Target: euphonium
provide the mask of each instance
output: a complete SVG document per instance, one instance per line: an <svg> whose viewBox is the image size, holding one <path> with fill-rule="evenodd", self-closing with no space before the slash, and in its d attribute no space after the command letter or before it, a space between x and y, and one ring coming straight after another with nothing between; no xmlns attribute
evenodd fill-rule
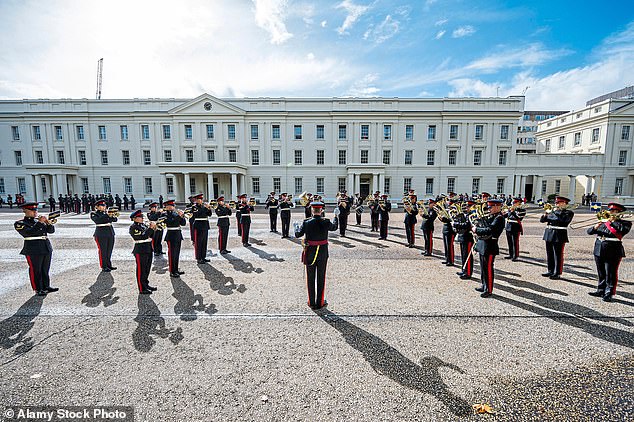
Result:
<svg viewBox="0 0 634 422"><path fill-rule="evenodd" d="M59 211L55 211L48 214L47 218L50 224L56 224L57 221L61 214L61 212Z"/></svg>
<svg viewBox="0 0 634 422"><path fill-rule="evenodd" d="M299 197L299 201L300 205L305 207L306 206L310 203L310 199L308 197L308 193L305 191L301 193Z"/></svg>
<svg viewBox="0 0 634 422"><path fill-rule="evenodd" d="M252 197L251 197L248 202L248 205L251 206L255 206L256 204L256 199Z"/></svg>
<svg viewBox="0 0 634 422"><path fill-rule="evenodd" d="M163 230L167 227L166 224L167 217L163 216L161 218L160 216L156 222L157 230Z"/></svg>

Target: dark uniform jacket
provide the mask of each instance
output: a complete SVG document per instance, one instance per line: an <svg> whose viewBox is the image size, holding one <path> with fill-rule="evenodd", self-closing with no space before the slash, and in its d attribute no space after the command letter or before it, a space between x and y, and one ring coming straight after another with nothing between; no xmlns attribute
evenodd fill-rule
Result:
<svg viewBox="0 0 634 422"><path fill-rule="evenodd" d="M212 215L212 210L202 205L194 204L192 208L192 218L189 223L192 224L195 229L210 229L209 221L206 219L209 217ZM206 220L195 220L199 218L205 219Z"/></svg>
<svg viewBox="0 0 634 422"><path fill-rule="evenodd" d="M551 212L540 217L540 222L547 222L548 226L563 227L567 227L573 219L574 213L573 211L565 209L556 209ZM547 226L542 239L549 242L556 242L565 243L569 241L567 230L559 229L549 229Z"/></svg>
<svg viewBox="0 0 634 422"><path fill-rule="evenodd" d="M523 234L523 230L522 221L526 215L526 210L522 208L518 208L515 210L509 211L506 217L507 219L506 226L505 230L512 233L518 233Z"/></svg>
<svg viewBox="0 0 634 422"><path fill-rule="evenodd" d="M447 218L443 216L439 218L440 220L443 224L442 233L445 234L451 234L455 233L454 228L452 224L452 219L448 218Z"/></svg>
<svg viewBox="0 0 634 422"><path fill-rule="evenodd" d="M243 217L249 217L250 219L250 214L254 209L255 208L247 203L243 203L245 204L240 203L239 205L238 203L238 210L240 214L241 221Z"/></svg>
<svg viewBox="0 0 634 422"><path fill-rule="evenodd" d="M338 207L340 211L341 215L346 215L346 216L350 214L351 206L351 202L348 200L344 200L339 202Z"/></svg>
<svg viewBox="0 0 634 422"><path fill-rule="evenodd" d="M218 206L215 211L216 215L219 217L227 216L227 217L232 215L232 211L230 207ZM217 226L224 227L228 227L230 224L230 219L228 218L218 218L217 221Z"/></svg>
<svg viewBox="0 0 634 422"><path fill-rule="evenodd" d="M147 215L149 221L154 221L154 222L158 221L159 218L162 217L162 213L156 212L148 212Z"/></svg>
<svg viewBox="0 0 634 422"><path fill-rule="evenodd" d="M25 218L14 223L14 228L22 237L32 237L47 236L48 233L54 233L55 229L53 225L49 225L40 222L34 218L30 217ZM20 253L23 255L47 255L52 253L52 245L48 239L42 239L40 240L25 240L24 245Z"/></svg>
<svg viewBox="0 0 634 422"><path fill-rule="evenodd" d="M473 235L471 231L472 226L466 214L461 215L457 216L453 223L454 229L457 234L456 239L459 242L473 242Z"/></svg>
<svg viewBox="0 0 634 422"><path fill-rule="evenodd" d="M134 222L129 228L129 232L132 237L134 241L144 240L147 239L151 239L155 231L142 223L138 223ZM135 243L132 253L135 254L152 254L152 244L150 240L149 242L139 243Z"/></svg>
<svg viewBox="0 0 634 422"><path fill-rule="evenodd" d="M389 214L391 210L392 207L390 202L386 201L384 205L385 210L379 206L376 207L378 207L379 215L379 219L382 221L389 221Z"/></svg>
<svg viewBox="0 0 634 422"><path fill-rule="evenodd" d="M283 201L279 203L279 208L280 210L294 208L294 203L293 203L289 201Z"/></svg>
<svg viewBox="0 0 634 422"><path fill-rule="evenodd" d="M329 219L319 216L315 216L304 220L299 230L294 233L297 238L305 236L306 241L323 241L328 239L328 231L334 231L338 229L338 219L336 216L331 223ZM307 243L304 250L304 261L306 264L310 264L314 262L325 260L328 256L328 245L310 246ZM314 257L317 252L317 258Z"/></svg>
<svg viewBox="0 0 634 422"><path fill-rule="evenodd" d="M278 209L279 203L278 199L272 198L268 200L265 205L265 209L269 209L270 208L276 210Z"/></svg>
<svg viewBox="0 0 634 422"><path fill-rule="evenodd" d="M432 232L434 231L434 223L438 216L437 212L432 208L433 209L428 208L427 213L427 215L423 214L420 216L423 218L423 222L421 226L421 229L425 231Z"/></svg>
<svg viewBox="0 0 634 422"><path fill-rule="evenodd" d="M498 238L504 230L505 226L505 219L500 213L493 216L484 217L481 221L481 226L476 227L476 234L478 237L476 245L476 250L483 255L498 255L499 253Z"/></svg>
<svg viewBox="0 0 634 422"><path fill-rule="evenodd" d="M171 228L183 226L186 224L186 218L179 216L176 211L165 211L164 215L166 218L165 222L167 228ZM180 230L166 230L165 241L182 240L183 238L182 234Z"/></svg>
<svg viewBox="0 0 634 422"><path fill-rule="evenodd" d="M406 207L405 209L404 207L404 211L405 214L404 223L409 224L416 224L417 220L416 216L417 216L418 212L418 208L416 205L412 205L410 211L407 211Z"/></svg>
<svg viewBox="0 0 634 422"><path fill-rule="evenodd" d="M118 220L117 217L110 217L106 212L100 211L92 211L90 216L92 220L95 224L105 224L115 222ZM114 229L111 224L110 226L95 227L94 237L114 237L115 234Z"/></svg>
<svg viewBox="0 0 634 422"><path fill-rule="evenodd" d="M632 222L623 220L617 220L613 222L604 222L597 228L591 227L586 231L590 235L596 234L598 236L595 243L593 252L594 256L607 258L614 257L625 257L625 251L621 241L606 240L602 240L601 237L611 239L619 239L619 240L631 230ZM616 233L614 233L608 228L607 223L614 229Z"/></svg>

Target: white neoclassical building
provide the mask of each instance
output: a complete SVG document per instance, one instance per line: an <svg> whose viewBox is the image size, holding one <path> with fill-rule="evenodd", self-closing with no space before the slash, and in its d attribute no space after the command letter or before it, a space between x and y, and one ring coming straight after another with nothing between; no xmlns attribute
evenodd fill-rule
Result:
<svg viewBox="0 0 634 422"><path fill-rule="evenodd" d="M0 196L23 192L28 199L44 200L49 194L70 193L133 193L138 200L157 198L159 194L182 201L192 193L203 192L208 198L222 195L234 198L239 192L263 200L270 191L298 194L305 191L321 194L331 202L341 189L364 194L378 190L398 199L411 186L422 198L449 191L470 192L510 193L533 197L546 179L546 194L553 193L556 186L553 177L585 177L589 167L593 176L602 175L596 169L604 164L601 157L584 154L581 161L539 150L537 154L517 154L518 121L523 117L524 97L492 98L441 98L421 99L399 98L263 98L220 99L204 93L195 99L133 99L111 100L63 99L32 99L0 101ZM605 176L600 183L610 183Z"/></svg>

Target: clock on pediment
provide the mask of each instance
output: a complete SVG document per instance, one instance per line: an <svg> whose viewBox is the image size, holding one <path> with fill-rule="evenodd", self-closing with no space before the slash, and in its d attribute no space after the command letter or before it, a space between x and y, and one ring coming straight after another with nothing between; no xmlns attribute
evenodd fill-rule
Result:
<svg viewBox="0 0 634 422"><path fill-rule="evenodd" d="M210 102L205 102L203 105L203 106L206 111L210 111L212 108L212 103Z"/></svg>

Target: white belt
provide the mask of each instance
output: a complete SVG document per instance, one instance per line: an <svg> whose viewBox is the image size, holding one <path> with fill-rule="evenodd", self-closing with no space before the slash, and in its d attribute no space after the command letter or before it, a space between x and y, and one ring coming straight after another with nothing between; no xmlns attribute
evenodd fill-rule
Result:
<svg viewBox="0 0 634 422"><path fill-rule="evenodd" d="M547 228L552 229L563 230L567 230L567 227L553 226L549 225L548 227L547 225Z"/></svg>
<svg viewBox="0 0 634 422"><path fill-rule="evenodd" d="M270 206L269 209L276 209L279 207L277 206Z"/></svg>
<svg viewBox="0 0 634 422"><path fill-rule="evenodd" d="M106 223L102 224L96 224L96 227L99 227L112 226L112 223Z"/></svg>
<svg viewBox="0 0 634 422"><path fill-rule="evenodd" d="M507 220L507 222L512 223L520 223L520 221L514 220Z"/></svg>
<svg viewBox="0 0 634 422"><path fill-rule="evenodd" d="M224 218L228 218L231 216L225 215L224 216L220 216L216 217L219 219Z"/></svg>
<svg viewBox="0 0 634 422"><path fill-rule="evenodd" d="M195 218L194 221L207 221L210 219L206 218Z"/></svg>
<svg viewBox="0 0 634 422"><path fill-rule="evenodd" d="M141 240L135 240L134 243L137 244L143 243L147 243L152 241L152 239L145 239Z"/></svg>
<svg viewBox="0 0 634 422"><path fill-rule="evenodd" d="M597 236L597 240L598 239L601 241L612 241L621 242L621 240L617 238L610 238L601 236Z"/></svg>
<svg viewBox="0 0 634 422"><path fill-rule="evenodd" d="M289 208L282 208L281 211L291 211L291 209Z"/></svg>
<svg viewBox="0 0 634 422"><path fill-rule="evenodd" d="M173 231L177 230L179 231L182 229L179 227L167 227L166 229L169 231Z"/></svg>
<svg viewBox="0 0 634 422"><path fill-rule="evenodd" d="M24 240L46 240L47 238L47 236L37 236L33 237L24 237Z"/></svg>

